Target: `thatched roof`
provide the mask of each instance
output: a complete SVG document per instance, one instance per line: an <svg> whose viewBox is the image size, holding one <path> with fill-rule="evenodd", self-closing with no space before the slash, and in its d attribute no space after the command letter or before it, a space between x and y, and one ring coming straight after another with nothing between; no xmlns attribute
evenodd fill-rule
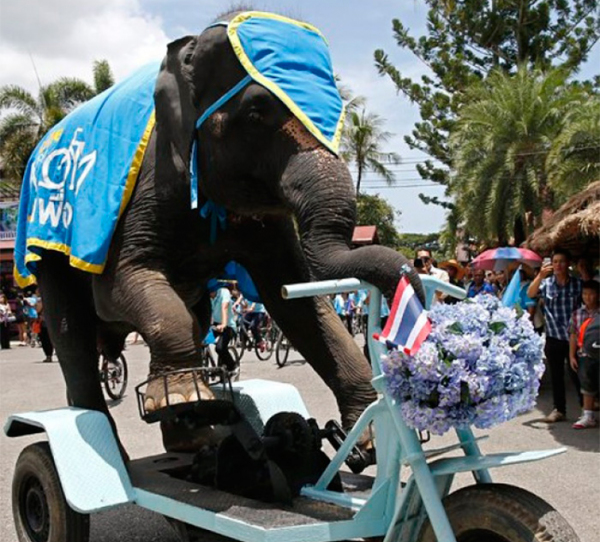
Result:
<svg viewBox="0 0 600 542"><path fill-rule="evenodd" d="M548 255L556 248L564 248L569 250L573 256L589 256L597 258L600 251L600 180L588 186L585 190L574 196L555 212L548 221L529 236L524 245L544 256Z"/></svg>

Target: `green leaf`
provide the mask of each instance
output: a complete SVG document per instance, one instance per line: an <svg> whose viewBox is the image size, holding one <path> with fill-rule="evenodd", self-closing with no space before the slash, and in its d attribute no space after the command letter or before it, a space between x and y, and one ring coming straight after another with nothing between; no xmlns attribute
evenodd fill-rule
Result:
<svg viewBox="0 0 600 542"><path fill-rule="evenodd" d="M498 334L502 332L503 330L507 328L507 325L503 322L493 322L488 325L488 327L494 334Z"/></svg>
<svg viewBox="0 0 600 542"><path fill-rule="evenodd" d="M453 324L446 328L446 330L450 333L458 335L462 335L464 332L464 330L462 326L459 322L454 322Z"/></svg>
<svg viewBox="0 0 600 542"><path fill-rule="evenodd" d="M470 404L471 401L469 387L467 382L461 381L460 385L461 391L460 395L461 399L461 403L465 404L466 405Z"/></svg>

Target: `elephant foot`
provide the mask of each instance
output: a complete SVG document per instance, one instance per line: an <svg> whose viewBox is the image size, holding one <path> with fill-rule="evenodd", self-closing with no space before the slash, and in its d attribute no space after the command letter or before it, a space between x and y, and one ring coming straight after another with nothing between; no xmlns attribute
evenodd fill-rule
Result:
<svg viewBox="0 0 600 542"><path fill-rule="evenodd" d="M201 378L191 371L189 372L179 372L168 375L164 378L156 378L148 383L144 400L144 407L147 412L153 412L169 405L190 402L195 402L199 400L214 400L214 394L207 385Z"/></svg>
<svg viewBox="0 0 600 542"><path fill-rule="evenodd" d="M177 372L150 381L147 387L144 402L146 412L152 412L171 405L201 401L211 401L215 399L213 392L197 373L191 372ZM183 416L171 421L161 421L161 427L163 446L167 452L190 452L195 453L205 446L215 446L231 433L228 427L219 425L198 425L192 413L188 417Z"/></svg>

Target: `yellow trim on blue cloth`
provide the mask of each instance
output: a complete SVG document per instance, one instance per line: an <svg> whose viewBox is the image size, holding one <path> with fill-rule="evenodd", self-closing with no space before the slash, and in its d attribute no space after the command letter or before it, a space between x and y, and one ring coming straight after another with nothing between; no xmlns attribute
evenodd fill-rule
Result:
<svg viewBox="0 0 600 542"><path fill-rule="evenodd" d="M71 266L97 275L104 271L111 241L118 223L131 199L155 123L153 96L159 67L159 63L152 63L75 109L43 138L29 160L22 185L15 250L15 280L21 285L32 285L36 279L37 265L45 250L53 250L67 255Z"/></svg>
<svg viewBox="0 0 600 542"><path fill-rule="evenodd" d="M254 11L240 13L228 23L226 31L234 52L245 69L254 80L269 90L282 101L314 137L334 153L338 155L344 121L345 111L345 105L343 105L336 127L334 136L330 141L295 102L291 99L289 95L276 84L260 73L248 56L240 40L238 33L239 27L244 23L254 17L273 20L298 26L316 34L327 43L320 31L315 27L307 23L271 13Z"/></svg>
<svg viewBox="0 0 600 542"><path fill-rule="evenodd" d="M155 110L152 110L146 127L135 154L129 171L119 212L119 218L121 217L131 198L142 164L149 141L151 135L155 125Z"/></svg>

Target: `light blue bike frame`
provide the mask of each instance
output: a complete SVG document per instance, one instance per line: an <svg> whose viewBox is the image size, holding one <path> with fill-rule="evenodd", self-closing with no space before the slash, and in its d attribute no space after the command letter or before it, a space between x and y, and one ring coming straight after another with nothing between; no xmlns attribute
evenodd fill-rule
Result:
<svg viewBox="0 0 600 542"><path fill-rule="evenodd" d="M402 417L396 400L387 393L379 360L386 348L372 336L381 332L380 317L381 292L373 285L352 278L347 279L283 286L282 296L288 299L353 291L361 289L370 291L367 339L373 373L373 384L380 397L365 410L315 486L303 488L302 495L356 509L355 521L384 516L388 526L384 541L414 540L425 517L422 504L430 520L437 539L444 542L456 542L452 529L441 500L449 491L455 473L471 471L477 483L492 483L488 468L545 458L565 450L503 454L483 456L470 428L456 429L459 444L425 453L416 431L408 427ZM358 499L347 494L326 490L329 484L370 424L374 425L377 442L377 473L369 499ZM464 290L429 276L420 275L426 295L426 307L430 306L436 290L463 299L466 294ZM453 457L431 463L427 462L428 457L461 447L466 457ZM412 475L403 489L399 487L401 465L410 467Z"/></svg>

